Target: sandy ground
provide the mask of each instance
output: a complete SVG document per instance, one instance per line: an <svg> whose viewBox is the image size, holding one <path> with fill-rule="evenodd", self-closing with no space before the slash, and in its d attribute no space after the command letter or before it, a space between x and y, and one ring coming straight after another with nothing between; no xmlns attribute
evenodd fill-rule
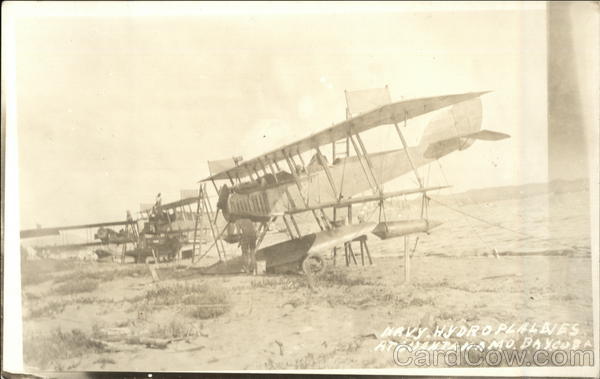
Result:
<svg viewBox="0 0 600 379"><path fill-rule="evenodd" d="M562 232L569 236L556 244L541 245L530 239L509 238L507 234L482 227L478 237L468 232L459 219L450 220L434 234L422 238L411 262L411 281L405 282L402 239L372 242L374 265L333 266L330 260L326 272L317 279L313 291L303 276L203 276L193 268L164 264L158 269L159 281L153 280L147 265L123 265L92 262L63 263L36 261L35 267L24 267L23 307L24 311L24 354L26 366L31 370L119 370L148 371L382 368L394 368L393 353L381 347L415 340L403 335L385 336L386 327L419 327L425 330L419 341L435 341L435 328L490 326L494 331L506 325L567 325L572 335L558 335L555 330L549 338L569 343L593 341L591 256L579 250L569 255L521 255L490 256L490 243L500 252L562 252L565 244L586 248L586 205L564 207ZM540 222L549 231L548 211L541 210L541 216L529 211L515 227L530 231ZM543 340L549 336L536 332L494 334L494 340L515 340L518 346L527 338ZM450 342L490 342L490 336L475 335L471 337L449 336ZM488 205L497 214L515 215L506 211L507 204ZM193 312L216 305L221 311L212 314ZM563 198L558 198L559 203L574 204Z"/></svg>
<svg viewBox="0 0 600 379"><path fill-rule="evenodd" d="M563 257L444 258L434 257L415 257L412 262L412 279L409 285L404 282L402 259L378 258L373 266L343 268L349 283L319 282L315 293L306 287L304 278L279 276L257 277L238 276L205 277L180 273L168 268L159 270L159 275L180 277L154 283L149 275L119 279L104 283L84 296L97 299L96 304L75 301L59 313L46 317L25 317L24 334L39 337L54 329L79 329L91 336L96 329L120 328L133 335L178 321L195 331L188 338L170 343L163 350L133 344L119 352L92 353L77 357L50 361L41 369L158 371L244 369L370 368L394 367L391 352L375 351L387 326L419 326L434 329L436 325L491 325L495 327L502 323L579 323L579 338L592 340L592 304L590 259ZM200 320L187 316L180 303L164 306L146 306L137 297L153 287L169 286L182 281L189 283L208 283L229 289L232 307L227 313L212 319ZM43 298L26 303L26 309L38 307L43 303L65 300L65 296L54 296L49 286L44 284L26 289L27 293L44 294ZM111 302L101 302L109 296Z"/></svg>

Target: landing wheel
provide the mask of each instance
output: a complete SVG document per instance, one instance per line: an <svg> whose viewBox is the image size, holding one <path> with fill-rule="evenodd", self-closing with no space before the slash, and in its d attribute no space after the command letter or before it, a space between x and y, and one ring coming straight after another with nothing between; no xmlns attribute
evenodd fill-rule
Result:
<svg viewBox="0 0 600 379"><path fill-rule="evenodd" d="M315 275L323 271L325 267L325 263L322 257L318 255L311 255L306 257L302 263L302 269L305 274L310 276Z"/></svg>

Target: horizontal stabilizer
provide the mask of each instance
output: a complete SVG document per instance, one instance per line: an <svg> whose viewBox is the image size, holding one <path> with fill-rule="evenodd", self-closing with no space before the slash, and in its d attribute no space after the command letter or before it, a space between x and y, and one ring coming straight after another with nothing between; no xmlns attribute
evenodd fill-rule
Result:
<svg viewBox="0 0 600 379"><path fill-rule="evenodd" d="M503 139L510 138L510 135L503 133L487 130L482 130L477 132L466 135L464 137L482 140L491 141L501 140Z"/></svg>
<svg viewBox="0 0 600 379"><path fill-rule="evenodd" d="M476 132L460 134L454 137L430 143L424 153L424 158L437 159L453 151L459 150L463 150L472 145L475 140L495 141L505 139L511 136L507 134L486 130L481 130Z"/></svg>
<svg viewBox="0 0 600 379"><path fill-rule="evenodd" d="M420 141L420 145L426 145L469 134L475 133L481 131L482 119L482 104L479 98L469 100L459 103L444 111L437 114L435 118L431 120L423 132L423 135Z"/></svg>

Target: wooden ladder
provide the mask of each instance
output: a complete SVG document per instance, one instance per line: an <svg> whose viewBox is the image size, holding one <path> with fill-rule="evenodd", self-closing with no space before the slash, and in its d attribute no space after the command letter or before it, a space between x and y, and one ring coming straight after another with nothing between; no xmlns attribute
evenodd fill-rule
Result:
<svg viewBox="0 0 600 379"><path fill-rule="evenodd" d="M220 261L226 260L226 253L224 244L220 237L215 230L217 218L215 218L214 222L211 218L211 216L214 212L211 204L206 193L205 186L202 186L200 197L204 213L208 219L208 221L211 231L216 247Z"/></svg>

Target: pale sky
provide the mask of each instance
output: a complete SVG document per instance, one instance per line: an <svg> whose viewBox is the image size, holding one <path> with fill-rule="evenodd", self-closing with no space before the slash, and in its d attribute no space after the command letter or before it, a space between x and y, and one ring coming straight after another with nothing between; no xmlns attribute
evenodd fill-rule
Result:
<svg viewBox="0 0 600 379"><path fill-rule="evenodd" d="M105 3L105 8L121 8L120 16L107 11L102 17L80 2L77 16L34 16L17 21L17 111L19 147L21 228L124 219L126 208L138 212L140 203L149 203L161 191L164 201L179 200L179 189L196 189L196 182L208 174L206 161L241 155L246 159L344 120L345 114L344 89L355 90L389 85L393 100L486 90L494 91L483 97L483 128L510 134L513 138L496 143L478 142L468 149L440 160L455 191L493 186L547 181L546 16L543 4L535 10L519 9L525 5L500 6L505 10L418 11L392 4L377 4L372 12L348 12L354 5L341 3L319 15L316 3L284 7L280 13L227 14L228 4L212 6L224 8L224 13L185 12L178 16L139 15L139 8L129 2L125 13L122 3ZM401 146L397 137L385 128L368 136L367 146L371 152ZM428 117L409 123L408 140L416 145Z"/></svg>

